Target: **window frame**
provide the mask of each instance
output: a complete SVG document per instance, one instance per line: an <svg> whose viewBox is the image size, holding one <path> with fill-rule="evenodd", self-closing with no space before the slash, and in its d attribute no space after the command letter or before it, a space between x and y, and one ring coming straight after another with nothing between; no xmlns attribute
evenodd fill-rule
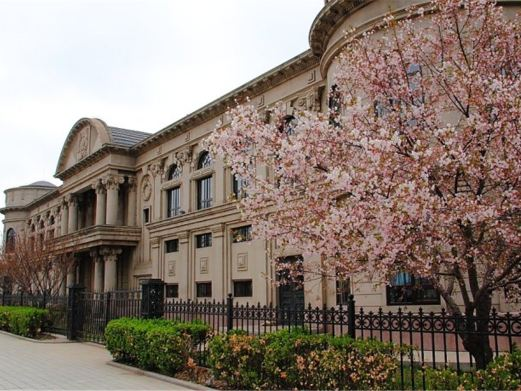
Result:
<svg viewBox="0 0 521 391"><path fill-rule="evenodd" d="M207 281L205 282L196 282L196 298L211 298L212 296L212 283L211 281ZM208 289L205 289L204 295L199 289L205 286L208 288L209 285L209 291L208 293Z"/></svg>
<svg viewBox="0 0 521 391"><path fill-rule="evenodd" d="M212 247L212 240L213 240L211 232L207 232L205 233L199 234L195 236L196 248L197 249Z"/></svg>
<svg viewBox="0 0 521 391"><path fill-rule="evenodd" d="M433 284L428 282L428 278L419 276L405 271L403 271L396 274L393 280L396 280L401 274L411 282L398 285L399 284L392 285L392 282L386 286L386 305L391 306L418 305L441 305L441 299L439 293L434 289ZM434 291L436 297L434 298L429 297L425 298L419 297L418 293L429 290ZM406 300L399 301L394 298L400 294L403 295L408 294ZM399 291L403 291L403 293L399 293Z"/></svg>
<svg viewBox="0 0 521 391"><path fill-rule="evenodd" d="M253 297L253 283L252 279L241 279L237 280L233 280L233 296L238 298L239 297ZM245 283L249 284L249 289L246 289L246 294L238 294L237 289L237 285L235 284L243 284Z"/></svg>
<svg viewBox="0 0 521 391"><path fill-rule="evenodd" d="M165 240L165 253L167 254L179 252L179 239L168 239L170 240ZM170 245L172 245L172 248L170 248Z"/></svg>
<svg viewBox="0 0 521 391"><path fill-rule="evenodd" d="M169 218L181 215L181 186L176 186L166 190L166 198L167 206L166 210L167 214L167 218ZM171 199L176 192L177 194L177 204L173 206L173 201L176 199Z"/></svg>
<svg viewBox="0 0 521 391"><path fill-rule="evenodd" d="M212 207L213 203L213 174L211 175L205 176L196 180L197 192L197 209L199 210L206 209Z"/></svg>
<svg viewBox="0 0 521 391"><path fill-rule="evenodd" d="M179 298L179 284L177 283L170 283L165 285L165 298L170 299L174 299ZM169 295L169 288L174 288L175 295Z"/></svg>
<svg viewBox="0 0 521 391"><path fill-rule="evenodd" d="M239 243L248 242L253 240L252 233L252 225L251 224L238 227L232 228L231 231L232 243Z"/></svg>

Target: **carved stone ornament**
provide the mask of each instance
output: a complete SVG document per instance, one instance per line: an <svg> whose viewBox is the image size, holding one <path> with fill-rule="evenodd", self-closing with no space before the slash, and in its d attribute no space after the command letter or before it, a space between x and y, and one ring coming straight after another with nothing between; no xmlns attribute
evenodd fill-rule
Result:
<svg viewBox="0 0 521 391"><path fill-rule="evenodd" d="M180 168L184 164L193 162L192 161L192 152L191 148L186 148L182 150L175 153L175 159L177 163L179 163Z"/></svg>
<svg viewBox="0 0 521 391"><path fill-rule="evenodd" d="M89 153L89 143L90 125L88 125L80 131L77 153L77 160L79 161L87 157Z"/></svg>
<svg viewBox="0 0 521 391"><path fill-rule="evenodd" d="M153 175L151 176L156 177L157 175L161 175L160 176L164 173L164 167L165 159L161 159L161 160L150 164L148 168L148 171Z"/></svg>
<svg viewBox="0 0 521 391"><path fill-rule="evenodd" d="M105 186L107 190L112 189L118 189L120 185L124 183L124 177L117 175L108 175L102 179L102 182Z"/></svg>
<svg viewBox="0 0 521 391"><path fill-rule="evenodd" d="M142 192L143 198L145 201L149 201L151 197L152 193L152 187L149 176L145 176L142 182Z"/></svg>

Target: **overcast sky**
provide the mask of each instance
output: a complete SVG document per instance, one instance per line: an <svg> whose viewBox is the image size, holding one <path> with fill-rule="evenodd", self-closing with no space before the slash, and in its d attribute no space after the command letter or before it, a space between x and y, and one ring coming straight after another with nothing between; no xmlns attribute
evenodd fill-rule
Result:
<svg viewBox="0 0 521 391"><path fill-rule="evenodd" d="M94 0L89 1L73 0L0 0L0 190L41 180L47 180L59 184L53 177L61 148L72 125L82 117L98 117L110 125L149 132L155 132L266 71L308 49L308 34L312 21L324 4L323 0ZM0 193L0 206L5 206L5 196Z"/></svg>

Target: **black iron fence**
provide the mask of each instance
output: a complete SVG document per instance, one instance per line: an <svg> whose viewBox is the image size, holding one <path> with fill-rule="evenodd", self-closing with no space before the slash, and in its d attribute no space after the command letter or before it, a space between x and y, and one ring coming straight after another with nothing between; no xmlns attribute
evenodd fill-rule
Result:
<svg viewBox="0 0 521 391"><path fill-rule="evenodd" d="M459 372L473 372L476 368L476 359L464 347L463 338L480 337L482 342L489 345L494 357L512 351L516 345L521 347L521 314L499 313L494 310L487 319L468 319L450 314L443 310L439 313L419 311L415 313L399 310L392 312L377 311L369 312L361 308L356 309L352 296L348 305L329 308L308 306L302 309L267 305L239 305L231 296L221 301L195 301L164 298L158 284L151 286L144 285L139 291L120 291L105 293L91 293L77 286L69 290L66 326L60 329L67 329L69 338L104 343L104 329L110 320L121 317L163 317L167 319L185 321L200 320L211 326L213 335L237 329L243 330L250 335L258 335L283 329L303 328L312 333L328 333L334 335L348 335L355 338L371 338L386 342L391 342L401 347L399 354L399 369L396 387L403 389L426 389L426 368L450 367ZM47 308L64 304L63 298L56 302L35 298L4 296L1 303L7 305L34 305ZM203 365L207 354L207 340L199 344L198 349ZM483 330L477 327L479 323L487 324Z"/></svg>

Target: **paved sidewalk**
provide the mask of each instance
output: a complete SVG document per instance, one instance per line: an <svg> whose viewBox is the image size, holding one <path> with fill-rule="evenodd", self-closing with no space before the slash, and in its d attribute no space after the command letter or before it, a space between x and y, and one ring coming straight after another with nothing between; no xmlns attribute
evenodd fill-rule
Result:
<svg viewBox="0 0 521 391"><path fill-rule="evenodd" d="M168 389L181 391L182 387L156 379L137 374L133 372L107 365L111 358L108 352L103 348L87 344L73 343L37 343L21 340L8 335L0 334L0 389L14 389L63 390L159 390Z"/></svg>

